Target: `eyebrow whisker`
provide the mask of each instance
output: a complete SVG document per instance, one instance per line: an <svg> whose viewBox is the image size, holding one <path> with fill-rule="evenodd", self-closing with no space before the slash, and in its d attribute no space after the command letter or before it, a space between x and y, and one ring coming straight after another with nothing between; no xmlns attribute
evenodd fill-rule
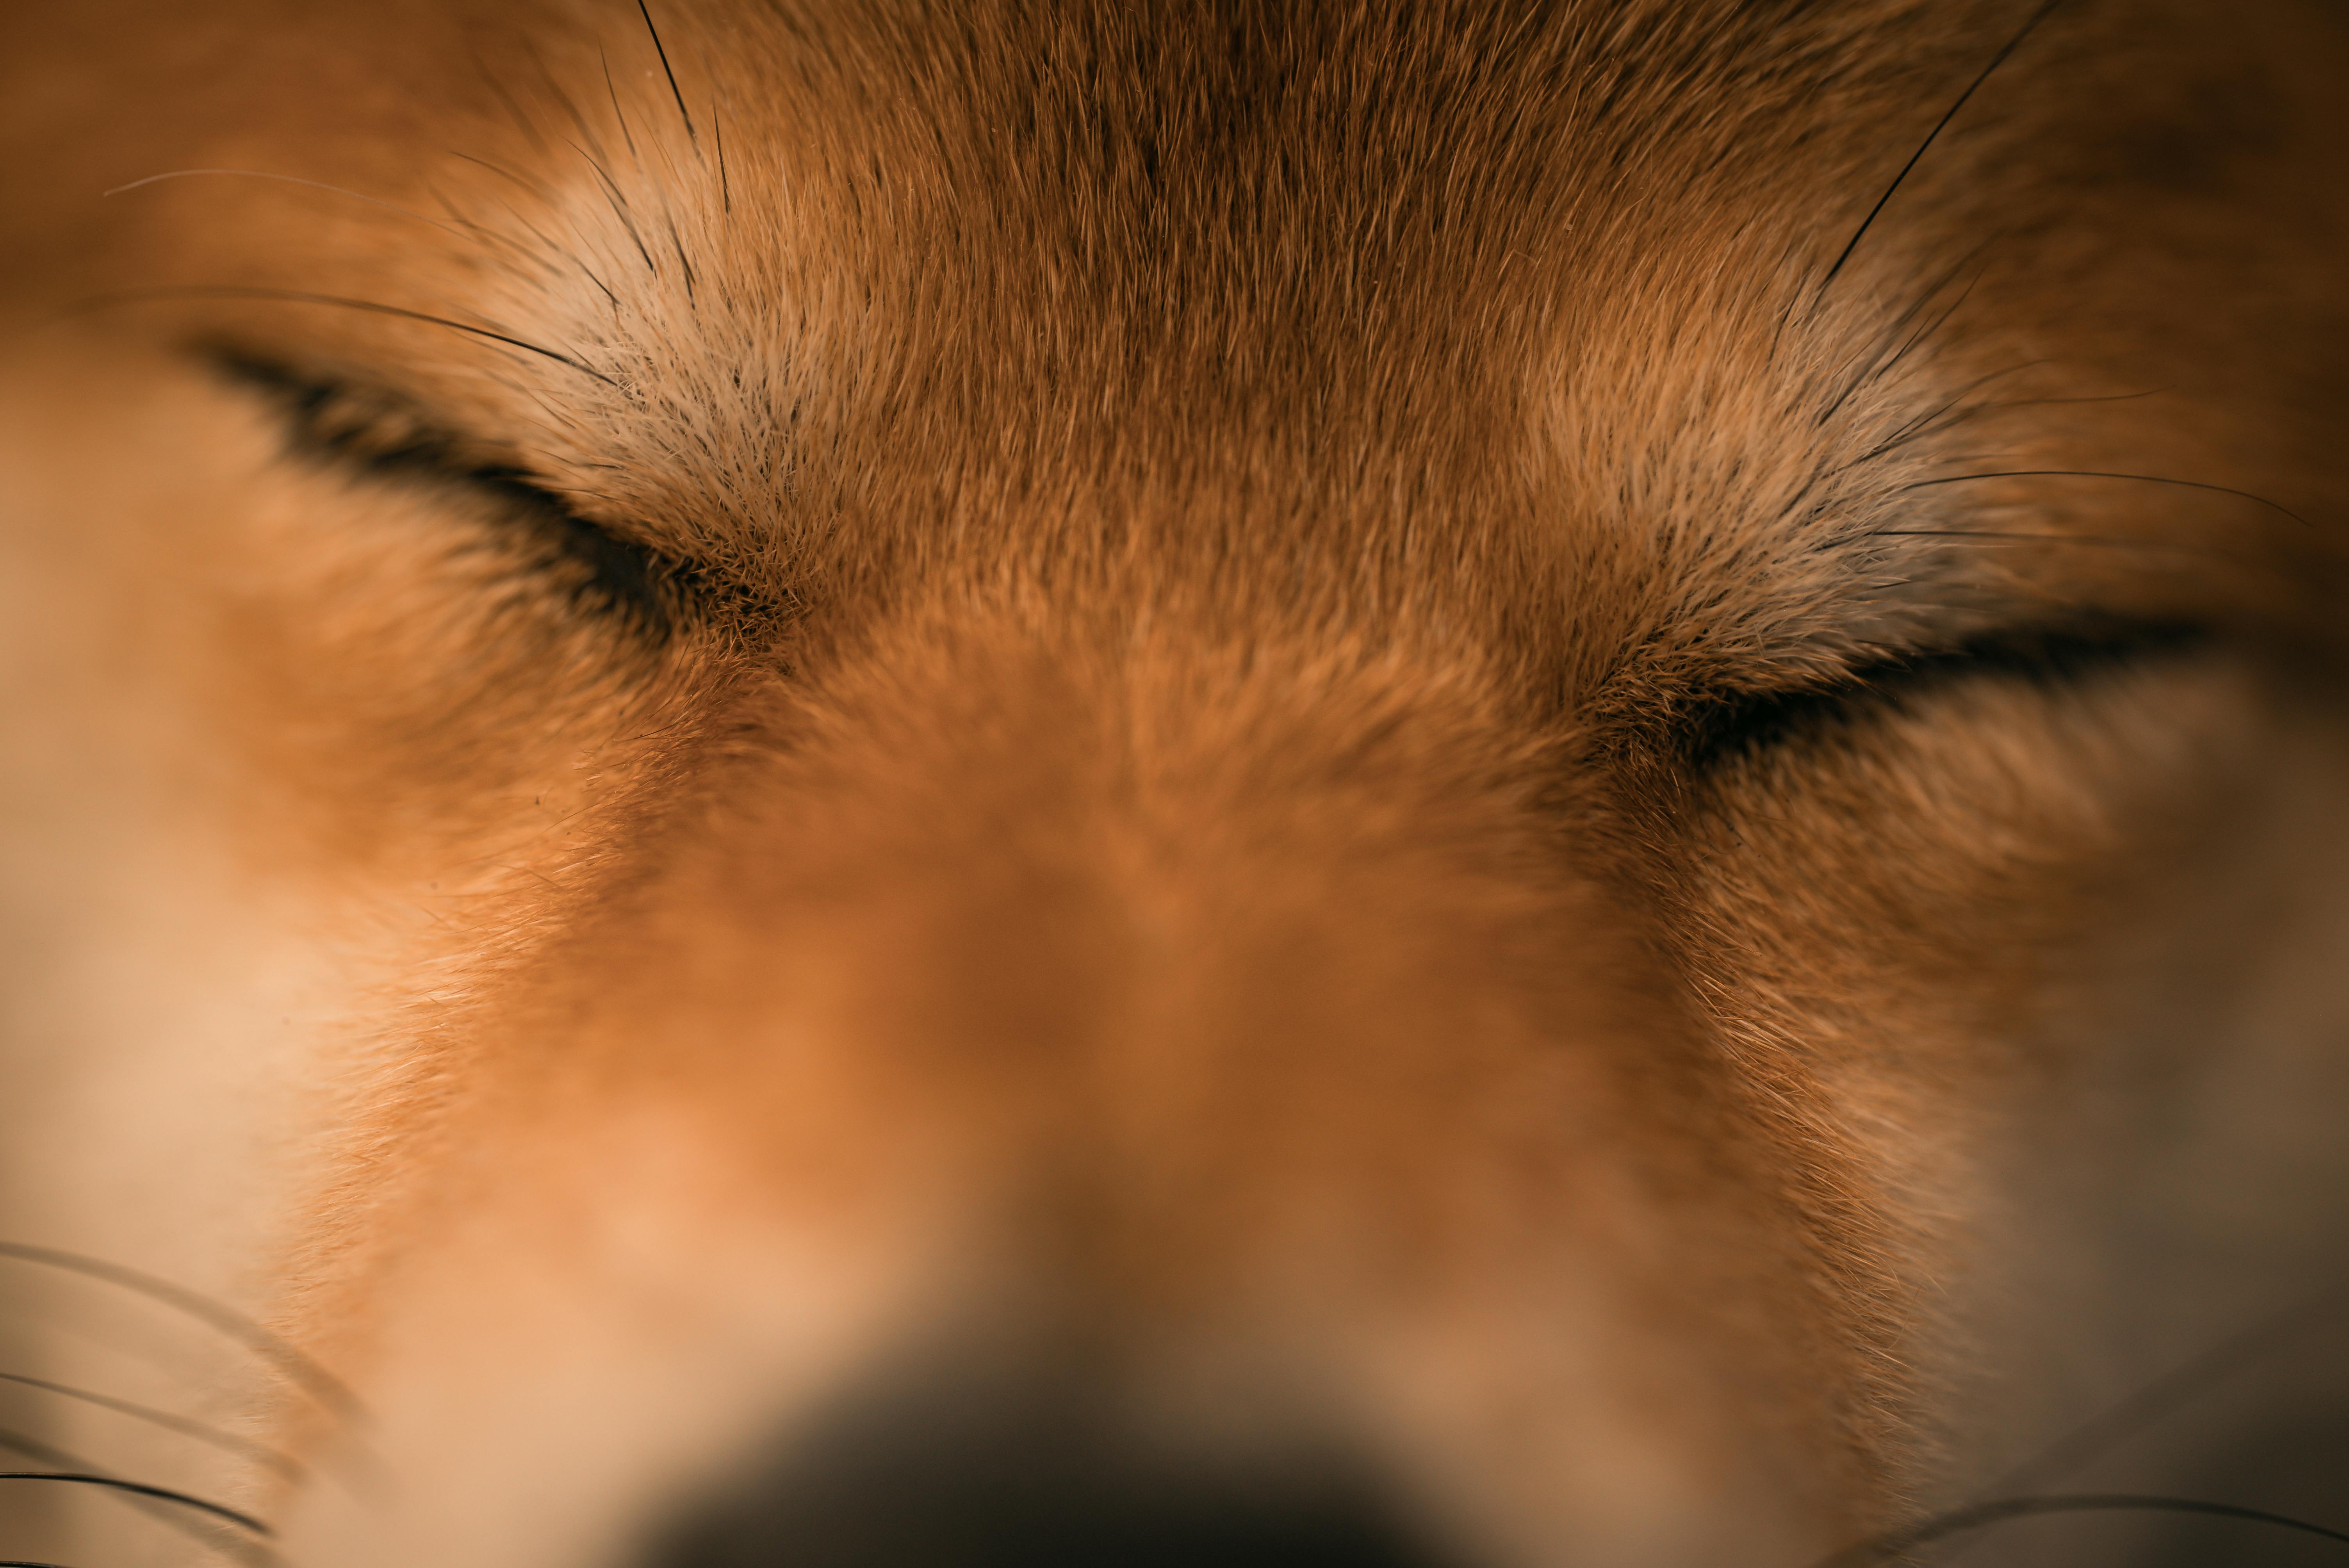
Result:
<svg viewBox="0 0 2349 1568"><path fill-rule="evenodd" d="M638 0L639 9L655 46L690 140L698 147L698 133L678 82L664 44L650 15L647 0Z"/></svg>
<svg viewBox="0 0 2349 1568"><path fill-rule="evenodd" d="M81 302L84 308L101 308L114 304L170 298L237 298L316 304L375 314L441 326L466 335L511 346L564 366L605 385L618 388L621 383L570 355L513 335L436 315L378 302L288 289L233 285L187 285L149 289L97 296Z"/></svg>
<svg viewBox="0 0 2349 1568"><path fill-rule="evenodd" d="M1980 88L1996 72L2064 0L2046 0L1948 108L1914 151L1856 230L1820 282L1814 299L1824 295L1902 185L1941 134Z"/></svg>
<svg viewBox="0 0 2349 1568"><path fill-rule="evenodd" d="M2003 541L2022 541L2131 550L2159 551L2166 550L2203 557L2230 561L2238 559L2226 552L2173 541L2141 539L2104 535L2088 535L2038 531L1952 529L1871 529L1863 538L1951 538Z"/></svg>
<svg viewBox="0 0 2349 1568"><path fill-rule="evenodd" d="M2277 512L2305 527L2313 526L2308 519L2268 498L2233 487L2170 477L2104 470L2040 469L2033 470L2009 470L1947 476L1913 481L1899 488L1903 490L1912 490L1959 483L2002 479L2059 477L2101 479L2162 484L2228 495L2249 500Z"/></svg>
<svg viewBox="0 0 2349 1568"><path fill-rule="evenodd" d="M102 191L101 198L109 198L165 181L204 176L226 176L262 180L304 187L347 197L463 237L460 230L450 223L408 207L349 188L302 177L266 170L227 168L197 168L160 172Z"/></svg>

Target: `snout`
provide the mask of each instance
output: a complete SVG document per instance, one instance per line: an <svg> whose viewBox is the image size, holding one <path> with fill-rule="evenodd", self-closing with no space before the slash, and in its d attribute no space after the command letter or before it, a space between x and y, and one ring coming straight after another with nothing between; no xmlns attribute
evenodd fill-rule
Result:
<svg viewBox="0 0 2349 1568"><path fill-rule="evenodd" d="M1795 1239L1772 1228L1770 1149L1696 1037L1630 913L1477 708L1469 679L1397 688L1392 670L1241 657L1212 672L1019 643L906 647L809 707L743 710L695 792L602 908L444 1039L462 1057L374 1136L421 1175L381 1196L372 1234L398 1243L340 1263L350 1285L316 1299L377 1403L413 1511L396 1536L335 1501L305 1504L336 1563L399 1552L492 1568L573 1568L617 1539L651 1542L620 1568L1296 1562L1385 1568L1699 1568L1734 1543L1754 1568L1795 1561L1868 1505L1835 1391L1853 1382ZM963 1342L981 1319L1007 1324L1020 1355L902 1376L906 1345Z"/></svg>
<svg viewBox="0 0 2349 1568"><path fill-rule="evenodd" d="M1071 1568L1114 1563L1140 1568L1451 1568L1397 1492L1362 1463L1293 1439L1206 1442L1144 1425L1106 1367L1043 1368L1031 1362L937 1370L857 1392L803 1435L678 1511L638 1560L638 1568Z"/></svg>

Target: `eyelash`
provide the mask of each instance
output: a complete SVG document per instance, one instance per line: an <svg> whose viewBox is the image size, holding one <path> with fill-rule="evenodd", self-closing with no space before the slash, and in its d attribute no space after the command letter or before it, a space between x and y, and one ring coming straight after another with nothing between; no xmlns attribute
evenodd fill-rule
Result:
<svg viewBox="0 0 2349 1568"><path fill-rule="evenodd" d="M2186 652L2208 640L2206 630L2180 624L2155 624L2022 629L1863 666L1827 685L1755 694L1722 693L1701 698L1686 711L1681 732L1684 759L1699 770L1713 770L1803 735L1847 727L1870 709L1894 709L1930 691L1963 681L2002 677L2054 687L2075 685L2104 672Z"/></svg>
<svg viewBox="0 0 2349 1568"><path fill-rule="evenodd" d="M578 574L570 597L584 610L624 621L651 640L667 640L689 607L699 584L688 565L582 519L520 469L470 449L461 438L432 426L396 397L301 375L279 364L229 350L212 356L229 379L265 396L285 417L290 448L299 455L376 480L450 485L491 497L551 554L547 566L566 565Z"/></svg>

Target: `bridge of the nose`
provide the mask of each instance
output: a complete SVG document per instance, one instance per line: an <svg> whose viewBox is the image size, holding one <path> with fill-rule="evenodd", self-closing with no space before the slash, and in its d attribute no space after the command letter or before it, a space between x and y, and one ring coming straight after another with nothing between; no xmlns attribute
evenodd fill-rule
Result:
<svg viewBox="0 0 2349 1568"><path fill-rule="evenodd" d="M690 1055L663 1047L661 1064L701 1063L732 1085L721 1106L750 1105L765 1075L820 1057L840 1067L824 1093L858 1095L874 1124L908 1131L926 1119L1000 1130L1079 1231L1145 1233L1163 1254L1171 1209L1202 1214L1241 1188L1303 1195L1351 1175L1383 1189L1404 1171L1504 1144L1554 1150L1572 1126L1600 1143L1626 1053L1651 1064L1670 1049L1671 1025L1624 978L1640 971L1627 922L1535 803L1541 782L1467 674L1440 664L1364 669L1268 645L1165 658L964 624L928 632L781 700L782 716L745 715L740 733L779 735L771 749L747 745L709 788L730 809L678 844L643 925L677 957L651 965L635 926L615 965L644 995L645 1023L616 1033L625 1063L641 1062L646 1032L685 1037ZM1397 1211L1425 1207L1445 1183L1413 1176Z"/></svg>
<svg viewBox="0 0 2349 1568"><path fill-rule="evenodd" d="M1667 1363L1647 1305L1687 1293L1675 1239L1650 1219L1651 1192L1701 1182L1685 1130L1710 1091L1627 932L1632 917L1577 860L1464 675L1328 659L1112 656L964 624L916 636L777 699L819 712L743 722L781 738L739 754L710 787L740 805L697 830L622 956L647 1005L603 1014L617 1073L720 1086L693 1100L704 1145L739 1152L779 1205L845 1184L874 1193L861 1232L930 1212L978 1261L1080 1295L1107 1332L1146 1337L1195 1326L1278 1336L1317 1379L1341 1379L1369 1442L1412 1423L1451 1430L1487 1473L1429 1482L1478 1518L1486 1494L1619 1532L1651 1504L1603 1494L1634 1488L1695 1506L1744 1463L1711 1346ZM798 1432L790 1453L674 1523L646 1568L946 1568L1209 1561L1400 1568L1435 1561L1370 1491L1309 1467L1236 1465L1154 1448L1066 1379L884 1401ZM962 1308L935 1287L911 1308L925 1327L951 1331Z"/></svg>
<svg viewBox="0 0 2349 1568"><path fill-rule="evenodd" d="M1210 1337L1278 1347L1284 1368L1343 1404L1330 1429L1386 1458L1472 1529L1569 1531L1597 1564L1684 1568L1732 1532L1805 1532L1812 1500L1774 1501L1792 1471L1834 1465L1839 1434L1793 1384L1773 1337L1805 1284L1734 1247L1758 1146L1640 942L1629 896L1609 887L1468 673L1439 664L1185 640L1181 657L974 612L901 632L741 698L682 808L632 846L633 872L472 1041L476 1078L430 1132L532 1179L481 1181L463 1163L407 1195L420 1243L384 1265L386 1443L468 1501L449 1515L494 1530L518 1516L488 1492L511 1430L576 1452L581 1489L630 1520L685 1502L642 1449L695 1467L789 1422L791 1453L671 1525L639 1568L957 1568L1206 1558L1399 1568L1429 1561L1371 1500L1310 1468L1237 1467L1136 1441L1093 1400L994 1389L833 1427L818 1406L916 1336L966 1329L972 1294L1028 1282L1124 1346ZM604 1440L587 1399L617 1382L678 1426ZM504 1347L533 1374L459 1383L437 1371L468 1335ZM558 1561L509 1534L464 1548L462 1562ZM535 1320L483 1281L561 1281ZM550 1407L540 1387L581 1388L580 1404ZM1662 1529L1671 1552L1629 1552Z"/></svg>

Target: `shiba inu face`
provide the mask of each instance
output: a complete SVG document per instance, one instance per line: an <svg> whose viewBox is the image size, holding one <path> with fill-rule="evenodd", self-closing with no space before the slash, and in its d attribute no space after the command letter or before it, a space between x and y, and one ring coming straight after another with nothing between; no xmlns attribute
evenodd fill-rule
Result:
<svg viewBox="0 0 2349 1568"><path fill-rule="evenodd" d="M2110 3L843 6L772 3L149 6L125 1L14 15L5 26L8 244L0 253L0 645L7 650L5 1413L0 1555L59 1562L593 1568L1237 1562L1511 1568L1795 1568L1968 1545L2004 1562L2245 1562L2324 1518L2331 1279L2349 1095L2349 729L2343 710L2344 24L2322 5Z"/></svg>

